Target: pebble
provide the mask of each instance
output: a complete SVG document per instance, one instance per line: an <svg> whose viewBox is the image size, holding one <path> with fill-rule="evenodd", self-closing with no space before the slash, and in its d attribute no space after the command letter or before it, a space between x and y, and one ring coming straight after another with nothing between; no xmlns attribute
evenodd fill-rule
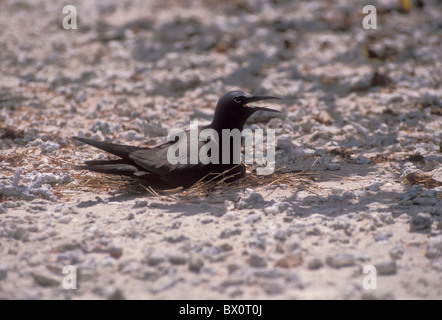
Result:
<svg viewBox="0 0 442 320"><path fill-rule="evenodd" d="M125 300L125 298L124 294L122 290L118 288L116 288L109 294L108 294L106 298L109 300Z"/></svg>
<svg viewBox="0 0 442 320"><path fill-rule="evenodd" d="M82 250L84 249L82 245L76 240L66 240L57 246L56 249L59 252L64 252L71 251L79 249Z"/></svg>
<svg viewBox="0 0 442 320"><path fill-rule="evenodd" d="M101 263L102 266L105 267L111 267L115 266L115 261L116 261L114 257L108 256L106 255L103 259Z"/></svg>
<svg viewBox="0 0 442 320"><path fill-rule="evenodd" d="M347 200L355 199L357 198L356 195L353 191L345 191L342 195L342 199Z"/></svg>
<svg viewBox="0 0 442 320"><path fill-rule="evenodd" d="M181 227L182 222L180 221L174 221L171 226L171 229L179 229L180 225Z"/></svg>
<svg viewBox="0 0 442 320"><path fill-rule="evenodd" d="M257 237L256 239L252 240L250 240L248 244L250 248L254 248L262 250L266 250L267 244L268 242L266 238L262 237Z"/></svg>
<svg viewBox="0 0 442 320"><path fill-rule="evenodd" d="M61 208L61 213L64 215L78 215L79 213L78 209L74 206L68 206L70 207L65 207Z"/></svg>
<svg viewBox="0 0 442 320"><path fill-rule="evenodd" d="M257 212L259 213L253 213L248 216L245 220L244 222L247 224L252 224L260 220L263 213L261 212Z"/></svg>
<svg viewBox="0 0 442 320"><path fill-rule="evenodd" d="M392 237L392 233L391 232L387 233L378 232L374 237L375 241L378 242L384 242L388 241L389 238Z"/></svg>
<svg viewBox="0 0 442 320"><path fill-rule="evenodd" d="M196 273L199 273L204 265L204 263L202 259L194 257L191 257L188 262L188 265L189 271Z"/></svg>
<svg viewBox="0 0 442 320"><path fill-rule="evenodd" d="M378 275L391 275L396 274L397 270L396 261L394 260L388 260L386 261L382 261L378 263L375 264L375 267Z"/></svg>
<svg viewBox="0 0 442 320"><path fill-rule="evenodd" d="M236 287L227 287L225 290L225 294L230 297L232 298L236 298L244 294L244 292L240 289Z"/></svg>
<svg viewBox="0 0 442 320"><path fill-rule="evenodd" d="M29 232L27 227L22 225L18 225L13 223L8 226L8 225L4 228L3 232L0 228L0 235L1 235L15 239L15 240L26 241L29 239Z"/></svg>
<svg viewBox="0 0 442 320"><path fill-rule="evenodd" d="M285 244L286 247L289 253L294 253L298 252L301 248L302 246L302 242L300 237L296 234L292 234L287 240Z"/></svg>
<svg viewBox="0 0 442 320"><path fill-rule="evenodd" d="M422 231L430 228L433 220L430 214L424 213L418 213L417 215L411 218L410 223L410 232Z"/></svg>
<svg viewBox="0 0 442 320"><path fill-rule="evenodd" d="M307 262L307 268L310 270L317 270L323 267L324 265L321 259L314 257L316 258L310 258Z"/></svg>
<svg viewBox="0 0 442 320"><path fill-rule="evenodd" d="M220 233L219 238L223 239L231 237L237 235L241 234L241 230L239 229L225 229Z"/></svg>
<svg viewBox="0 0 442 320"><path fill-rule="evenodd" d="M46 141L40 145L41 152L44 154L48 154L53 153L58 150L60 149L60 145L57 143L50 141Z"/></svg>
<svg viewBox="0 0 442 320"><path fill-rule="evenodd" d="M442 272L442 259L437 259L433 261L431 265L433 269L437 270L438 272Z"/></svg>
<svg viewBox="0 0 442 320"><path fill-rule="evenodd" d="M391 249L390 249L389 253L391 258L396 260L401 259L404 253L404 249L402 245L396 245L396 246Z"/></svg>
<svg viewBox="0 0 442 320"><path fill-rule="evenodd" d="M12 182L12 187L17 188L18 188L20 179L21 178L22 170L21 168L18 168L15 172Z"/></svg>
<svg viewBox="0 0 442 320"><path fill-rule="evenodd" d="M23 202L19 201L6 201L2 203L1 207L6 208L4 209L9 208L15 208L19 207L23 205Z"/></svg>
<svg viewBox="0 0 442 320"><path fill-rule="evenodd" d="M271 279L276 279L284 277L287 273L283 270L280 268L259 268L255 270L253 270L253 275L260 278Z"/></svg>
<svg viewBox="0 0 442 320"><path fill-rule="evenodd" d="M341 254L335 254L327 257L326 260L327 265L328 265L334 268L339 268L352 266L356 264L356 259L354 255L352 254L343 253Z"/></svg>
<svg viewBox="0 0 442 320"><path fill-rule="evenodd" d="M267 262L266 259L258 255L254 254L252 254L248 260L248 264L252 267L259 268L264 268L267 266Z"/></svg>
<svg viewBox="0 0 442 320"><path fill-rule="evenodd" d="M256 207L256 206L261 207L265 202L265 201L262 195L258 193L251 189L245 189L244 195L241 200L236 203L236 208L239 209L244 209L248 208L250 209Z"/></svg>
<svg viewBox="0 0 442 320"><path fill-rule="evenodd" d="M268 207L264 208L264 210L263 210L265 214L272 214L274 215L279 213L283 213L286 209L290 207L290 204L287 202L277 202L272 205Z"/></svg>
<svg viewBox="0 0 442 320"><path fill-rule="evenodd" d="M282 242L286 240L290 233L288 230L277 230L274 234L274 239L277 240L282 241Z"/></svg>
<svg viewBox="0 0 442 320"><path fill-rule="evenodd" d="M111 245L106 251L110 256L116 259L119 259L123 254L123 246L114 244L115 245Z"/></svg>
<svg viewBox="0 0 442 320"><path fill-rule="evenodd" d="M339 195L344 192L345 189L344 189L340 187L333 186L331 190L331 193L335 195Z"/></svg>
<svg viewBox="0 0 442 320"><path fill-rule="evenodd" d="M265 214L270 214L275 215L279 213L280 213L279 208L276 206L270 206L265 208L263 209L265 210L263 210Z"/></svg>
<svg viewBox="0 0 442 320"><path fill-rule="evenodd" d="M226 213L222 216L222 217L227 220L229 221L233 221L237 219L237 215L233 212L228 212Z"/></svg>
<svg viewBox="0 0 442 320"><path fill-rule="evenodd" d="M442 256L442 236L440 236L438 237L429 239L425 251L425 256L430 259L431 259Z"/></svg>
<svg viewBox="0 0 442 320"><path fill-rule="evenodd" d="M417 197L418 193L414 190L412 189L408 191L400 196L401 200L404 201L408 201L412 200Z"/></svg>
<svg viewBox="0 0 442 320"><path fill-rule="evenodd" d="M36 284L43 287L57 287L61 285L62 284L62 280L57 278L53 275L46 271L37 271L32 273L32 276Z"/></svg>
<svg viewBox="0 0 442 320"><path fill-rule="evenodd" d="M152 255L147 258L147 264L150 266L156 266L166 261L166 258L162 255Z"/></svg>
<svg viewBox="0 0 442 320"><path fill-rule="evenodd" d="M147 200L143 200L138 199L134 201L136 202L135 203L133 207L134 208L142 208L148 206L148 204Z"/></svg>
<svg viewBox="0 0 442 320"><path fill-rule="evenodd" d="M335 171L340 170L342 166L338 163L328 162L330 163L326 163L326 168L331 171Z"/></svg>
<svg viewBox="0 0 442 320"><path fill-rule="evenodd" d="M203 254L207 257L209 258L213 258L222 252L222 250L217 246L213 246L207 249L203 250Z"/></svg>
<svg viewBox="0 0 442 320"><path fill-rule="evenodd" d="M423 197L415 197L412 202L414 205L425 206L434 206L437 204L438 200L433 198Z"/></svg>
<svg viewBox="0 0 442 320"><path fill-rule="evenodd" d="M224 243L219 246L219 247L222 252L225 252L233 250L233 246L227 243Z"/></svg>
<svg viewBox="0 0 442 320"><path fill-rule="evenodd" d="M281 149L287 152L289 152L291 151L293 147L292 140L292 135L285 134L278 137L276 147L277 145L277 148Z"/></svg>
<svg viewBox="0 0 442 320"><path fill-rule="evenodd" d="M97 120L91 127L90 130L94 132L95 134L98 130L99 131L104 135L111 133L111 131L109 123L105 121L101 120Z"/></svg>
<svg viewBox="0 0 442 320"><path fill-rule="evenodd" d="M341 195L336 195L332 194L328 196L327 195L327 200L332 203L337 203L341 201L342 199L343 201L343 197L339 196Z"/></svg>
<svg viewBox="0 0 442 320"><path fill-rule="evenodd" d="M295 196L297 201L305 201L309 199L307 198L313 197L313 193L312 195L310 192L303 190L299 191L298 191Z"/></svg>
<svg viewBox="0 0 442 320"><path fill-rule="evenodd" d="M132 220L136 217L135 216L132 212L128 214L125 219L128 220Z"/></svg>
<svg viewBox="0 0 442 320"><path fill-rule="evenodd" d="M437 190L433 189L429 189L431 190L426 190L421 193L421 196L431 198L436 198L438 197L438 193Z"/></svg>
<svg viewBox="0 0 442 320"><path fill-rule="evenodd" d="M176 236L170 236L165 238L166 241L170 243L179 243L189 239L187 236L182 235L178 235Z"/></svg>
<svg viewBox="0 0 442 320"><path fill-rule="evenodd" d="M381 188L382 182L376 181L372 182L369 185L365 187L365 190L373 191L375 192L380 190Z"/></svg>
<svg viewBox="0 0 442 320"><path fill-rule="evenodd" d="M368 164L372 161L370 159L364 156L360 155L359 155L354 159L356 164L363 165Z"/></svg>
<svg viewBox="0 0 442 320"><path fill-rule="evenodd" d="M358 199L368 198L370 196L370 192L367 190L356 190L354 193L355 197Z"/></svg>
<svg viewBox="0 0 442 320"><path fill-rule="evenodd" d="M2 280L6 279L8 272L9 268L10 267L6 265L2 265L1 267L0 265L0 280Z"/></svg>
<svg viewBox="0 0 442 320"><path fill-rule="evenodd" d="M394 224L394 222L395 222L393 217L391 213L392 212L387 212L389 213L382 213L380 216L381 221L387 224Z"/></svg>
<svg viewBox="0 0 442 320"><path fill-rule="evenodd" d="M37 197L53 201L57 200L52 191L52 186L67 183L71 181L69 174L62 172L57 172L56 174L48 173L40 173L36 171L27 174L23 177L21 177L21 169L17 170L13 179L12 185L9 186L0 184L0 193L4 196L11 196L24 198L28 200L34 199ZM26 182L19 186L19 179L22 179Z"/></svg>
<svg viewBox="0 0 442 320"><path fill-rule="evenodd" d="M128 130L124 135L124 139L127 141L139 141L144 139L144 137L142 136L137 132L133 130Z"/></svg>
<svg viewBox="0 0 442 320"><path fill-rule="evenodd" d="M272 280L267 282L263 285L263 289L267 294L272 295L282 294L285 290L287 286L286 287L286 283L282 280L278 279L276 280Z"/></svg>
<svg viewBox="0 0 442 320"><path fill-rule="evenodd" d="M72 218L67 216L64 216L60 217L57 221L60 223L64 224L68 224L72 219Z"/></svg>
<svg viewBox="0 0 442 320"><path fill-rule="evenodd" d="M168 256L168 260L171 264L176 265L183 265L187 263L187 256L183 254L171 254Z"/></svg>

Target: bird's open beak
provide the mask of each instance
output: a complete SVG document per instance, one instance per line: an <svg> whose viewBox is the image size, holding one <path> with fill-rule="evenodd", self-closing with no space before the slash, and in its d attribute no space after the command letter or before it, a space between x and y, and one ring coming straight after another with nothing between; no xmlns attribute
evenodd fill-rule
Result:
<svg viewBox="0 0 442 320"><path fill-rule="evenodd" d="M245 99L245 102L244 107L246 107L250 109L253 109L253 111L262 111L277 112L281 112L277 110L264 107L251 106L247 104L249 103L259 101L274 99L282 100L281 98L272 96L250 96Z"/></svg>

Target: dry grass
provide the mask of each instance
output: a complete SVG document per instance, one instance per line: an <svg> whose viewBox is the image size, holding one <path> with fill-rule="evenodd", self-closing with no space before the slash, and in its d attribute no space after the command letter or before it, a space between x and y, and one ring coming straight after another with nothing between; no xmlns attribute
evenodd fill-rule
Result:
<svg viewBox="0 0 442 320"><path fill-rule="evenodd" d="M187 197L200 197L207 196L216 191L221 191L227 187L231 190L249 188L261 190L266 189L275 184L283 184L287 185L291 188L297 188L302 184L309 183L314 175L318 174L311 171L312 167L316 164L316 160L309 168L300 172L284 172L284 168L277 169L272 175L257 175L255 170L246 170L251 172L244 177L235 181L228 183L226 181L235 176L236 174L228 175L228 172L236 168L236 166L224 172L214 176L212 179L205 181L201 180L188 189L182 192L181 195Z"/></svg>
<svg viewBox="0 0 442 320"><path fill-rule="evenodd" d="M312 176L320 173L316 172L311 172L311 168L315 165L316 161L306 170L299 172L283 172L285 168L276 169L272 175L257 175L255 170L251 167L247 167L248 174L244 177L232 182L227 182L240 173L234 173L230 174L237 166L218 174L210 174L202 178L192 186L186 189L182 187L168 190L156 190L146 181L124 177L86 172L73 175L74 181L68 184L56 187L57 191L62 194L67 190L90 191L94 192L98 191L107 192L113 194L135 193L148 194L154 197L172 197L176 200L175 196L188 198L201 197L207 197L214 193L222 191L226 189L233 190L248 188L261 190L266 189L275 184L285 184L292 188L300 187L299 185L308 183L312 180Z"/></svg>

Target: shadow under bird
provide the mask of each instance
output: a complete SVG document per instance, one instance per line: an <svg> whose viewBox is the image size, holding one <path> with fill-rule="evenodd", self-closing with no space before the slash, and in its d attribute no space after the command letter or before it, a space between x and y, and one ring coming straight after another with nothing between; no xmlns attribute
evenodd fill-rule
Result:
<svg viewBox="0 0 442 320"><path fill-rule="evenodd" d="M245 175L245 165L231 162L226 164L221 162L204 164L199 161L193 164L189 161L190 153L187 151L187 162L172 164L168 158L168 149L177 141L169 141L150 147L140 147L103 142L79 137L72 138L117 156L121 158L114 160L96 160L86 161L85 165L76 168L102 173L129 176L146 180L150 186L156 189L174 189L180 187L187 188L201 180L212 178L214 173L220 175L227 171L226 175L234 177L230 181L238 179ZM225 129L242 131L246 120L254 113L258 111L280 112L273 109L247 105L253 102L281 98L270 96L254 96L242 91L229 91L218 100L212 122L208 126L198 127L198 133L205 129L213 129L219 134L219 154L222 155L222 130ZM209 140L198 142L198 152ZM187 130L187 147L190 148L189 130ZM230 155L232 155L234 146L230 145Z"/></svg>

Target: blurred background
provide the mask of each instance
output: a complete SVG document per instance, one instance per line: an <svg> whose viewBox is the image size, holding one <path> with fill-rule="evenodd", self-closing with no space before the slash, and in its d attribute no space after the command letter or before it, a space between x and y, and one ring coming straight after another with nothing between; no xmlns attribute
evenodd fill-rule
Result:
<svg viewBox="0 0 442 320"><path fill-rule="evenodd" d="M397 89L405 91L415 100L435 108L441 81L441 44L442 12L440 2L428 0L374 1L377 12L377 30L365 30L362 25L366 1L291 1L287 0L171 1L70 1L76 9L77 30L63 29L63 21L67 15L63 10L64 3L49 1L1 1L0 5L0 122L3 128L3 138L11 138L4 133L5 127L24 130L29 134L26 143L38 136L45 139L44 132L63 138L72 134L97 134L95 138L138 140L162 136L167 132L162 123L166 120L170 126L185 126L189 115L209 122L217 98L227 90L239 88L257 94L271 94L283 97L289 117L294 122L316 110L325 109L337 122L341 116L336 109L337 99L353 96L364 97L373 92L390 92ZM12 138L23 138L26 134L11 133ZM98 118L119 123L96 123ZM387 106L390 96L379 102ZM402 99L403 92L398 92L397 102ZM2 141L3 148L10 146L9 142ZM418 91L425 88L425 94Z"/></svg>

